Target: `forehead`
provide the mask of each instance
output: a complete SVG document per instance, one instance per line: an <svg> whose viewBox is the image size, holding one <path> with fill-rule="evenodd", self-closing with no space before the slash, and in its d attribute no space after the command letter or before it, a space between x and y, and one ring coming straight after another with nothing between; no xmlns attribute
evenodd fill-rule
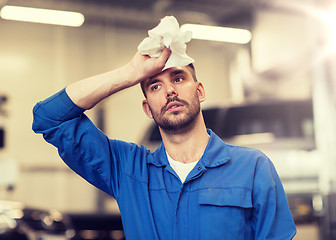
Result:
<svg viewBox="0 0 336 240"><path fill-rule="evenodd" d="M173 67L165 70L160 73L153 76L145 80L144 82L145 86L150 80L159 79L172 76L179 74L191 74L187 66L184 66L180 67Z"/></svg>

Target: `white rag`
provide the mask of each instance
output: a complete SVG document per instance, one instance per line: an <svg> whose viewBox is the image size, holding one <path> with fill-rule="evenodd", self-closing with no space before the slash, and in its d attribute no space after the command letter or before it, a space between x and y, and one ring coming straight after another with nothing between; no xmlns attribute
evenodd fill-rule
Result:
<svg viewBox="0 0 336 240"><path fill-rule="evenodd" d="M146 38L139 44L138 49L142 55L148 55L151 57L158 57L165 46L171 49L171 54L167 61L163 70L173 67L181 66L185 66L195 61L186 54L186 43L190 41L193 33L189 31L183 32L180 29L179 24L175 17L171 16L165 16L156 27L148 31L149 37Z"/></svg>

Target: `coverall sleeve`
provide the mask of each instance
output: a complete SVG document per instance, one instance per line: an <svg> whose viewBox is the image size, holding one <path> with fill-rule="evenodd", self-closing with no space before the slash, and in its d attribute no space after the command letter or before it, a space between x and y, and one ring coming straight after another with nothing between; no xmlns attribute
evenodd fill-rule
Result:
<svg viewBox="0 0 336 240"><path fill-rule="evenodd" d="M120 174L120 168L117 154L123 154L120 150L124 146L118 146L123 144L116 140L111 140L101 131L95 127L95 126L83 112L85 111L74 104L63 88L63 90L48 98L36 104L33 110L33 128L34 132L43 134L44 139L51 144L58 148L59 155L68 166L78 174L95 186L114 197L118 187L118 178ZM114 150L119 147L119 151Z"/></svg>
<svg viewBox="0 0 336 240"><path fill-rule="evenodd" d="M255 174L253 192L253 226L256 240L266 240L270 239L275 240L283 240L292 239L296 233L296 228L289 208L288 201L283 188L282 184L274 166L268 158L263 156L259 160L256 167Z"/></svg>

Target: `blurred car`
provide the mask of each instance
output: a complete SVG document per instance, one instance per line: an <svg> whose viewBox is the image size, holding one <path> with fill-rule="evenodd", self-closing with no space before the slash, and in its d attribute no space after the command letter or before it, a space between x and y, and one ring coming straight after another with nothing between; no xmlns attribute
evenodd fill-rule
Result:
<svg viewBox="0 0 336 240"><path fill-rule="evenodd" d="M211 129L226 142L230 144L255 148L260 150L266 154L273 162L281 179L288 197L294 219L298 222L313 221L320 216L322 209L322 198L319 189L319 161L320 157L315 145L313 110L312 100L304 100L300 101L269 101L229 106L219 106L208 108L202 110L206 126ZM157 126L154 122L147 130L140 144L146 145L149 149L154 150L161 142L161 137Z"/></svg>
<svg viewBox="0 0 336 240"><path fill-rule="evenodd" d="M72 213L68 214L74 227L76 233L73 239L74 240L125 240L121 217L119 214L113 214L107 213L98 212L94 213Z"/></svg>
<svg viewBox="0 0 336 240"><path fill-rule="evenodd" d="M64 215L57 211L51 210L52 211L47 211L34 208L29 208L20 202L6 201L0 201L0 240L71 240L75 234L74 230L72 228L70 220Z"/></svg>

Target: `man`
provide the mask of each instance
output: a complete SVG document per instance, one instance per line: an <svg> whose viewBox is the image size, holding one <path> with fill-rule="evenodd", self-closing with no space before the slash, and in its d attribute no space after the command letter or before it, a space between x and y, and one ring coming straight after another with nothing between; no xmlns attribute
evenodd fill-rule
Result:
<svg viewBox="0 0 336 240"><path fill-rule="evenodd" d="M235 240L264 239L292 239L296 231L283 188L274 167L268 158L259 151L226 144L210 130L206 129L199 104L205 100L205 93L202 83L196 81L194 71L191 66L173 67L162 71L171 51L165 47L159 57L149 57L136 53L129 63L118 69L74 83L58 93L34 106L34 119L33 128L35 132L42 133L45 139L59 149L59 154L67 165L92 184L111 195L117 200L122 218L126 239L230 239ZM155 120L159 127L163 143L155 152L150 152L143 146L116 140L109 139L91 123L89 119L83 114L84 110L92 108L101 100L115 93L140 82L146 98L143 102L143 108L146 115Z"/></svg>

